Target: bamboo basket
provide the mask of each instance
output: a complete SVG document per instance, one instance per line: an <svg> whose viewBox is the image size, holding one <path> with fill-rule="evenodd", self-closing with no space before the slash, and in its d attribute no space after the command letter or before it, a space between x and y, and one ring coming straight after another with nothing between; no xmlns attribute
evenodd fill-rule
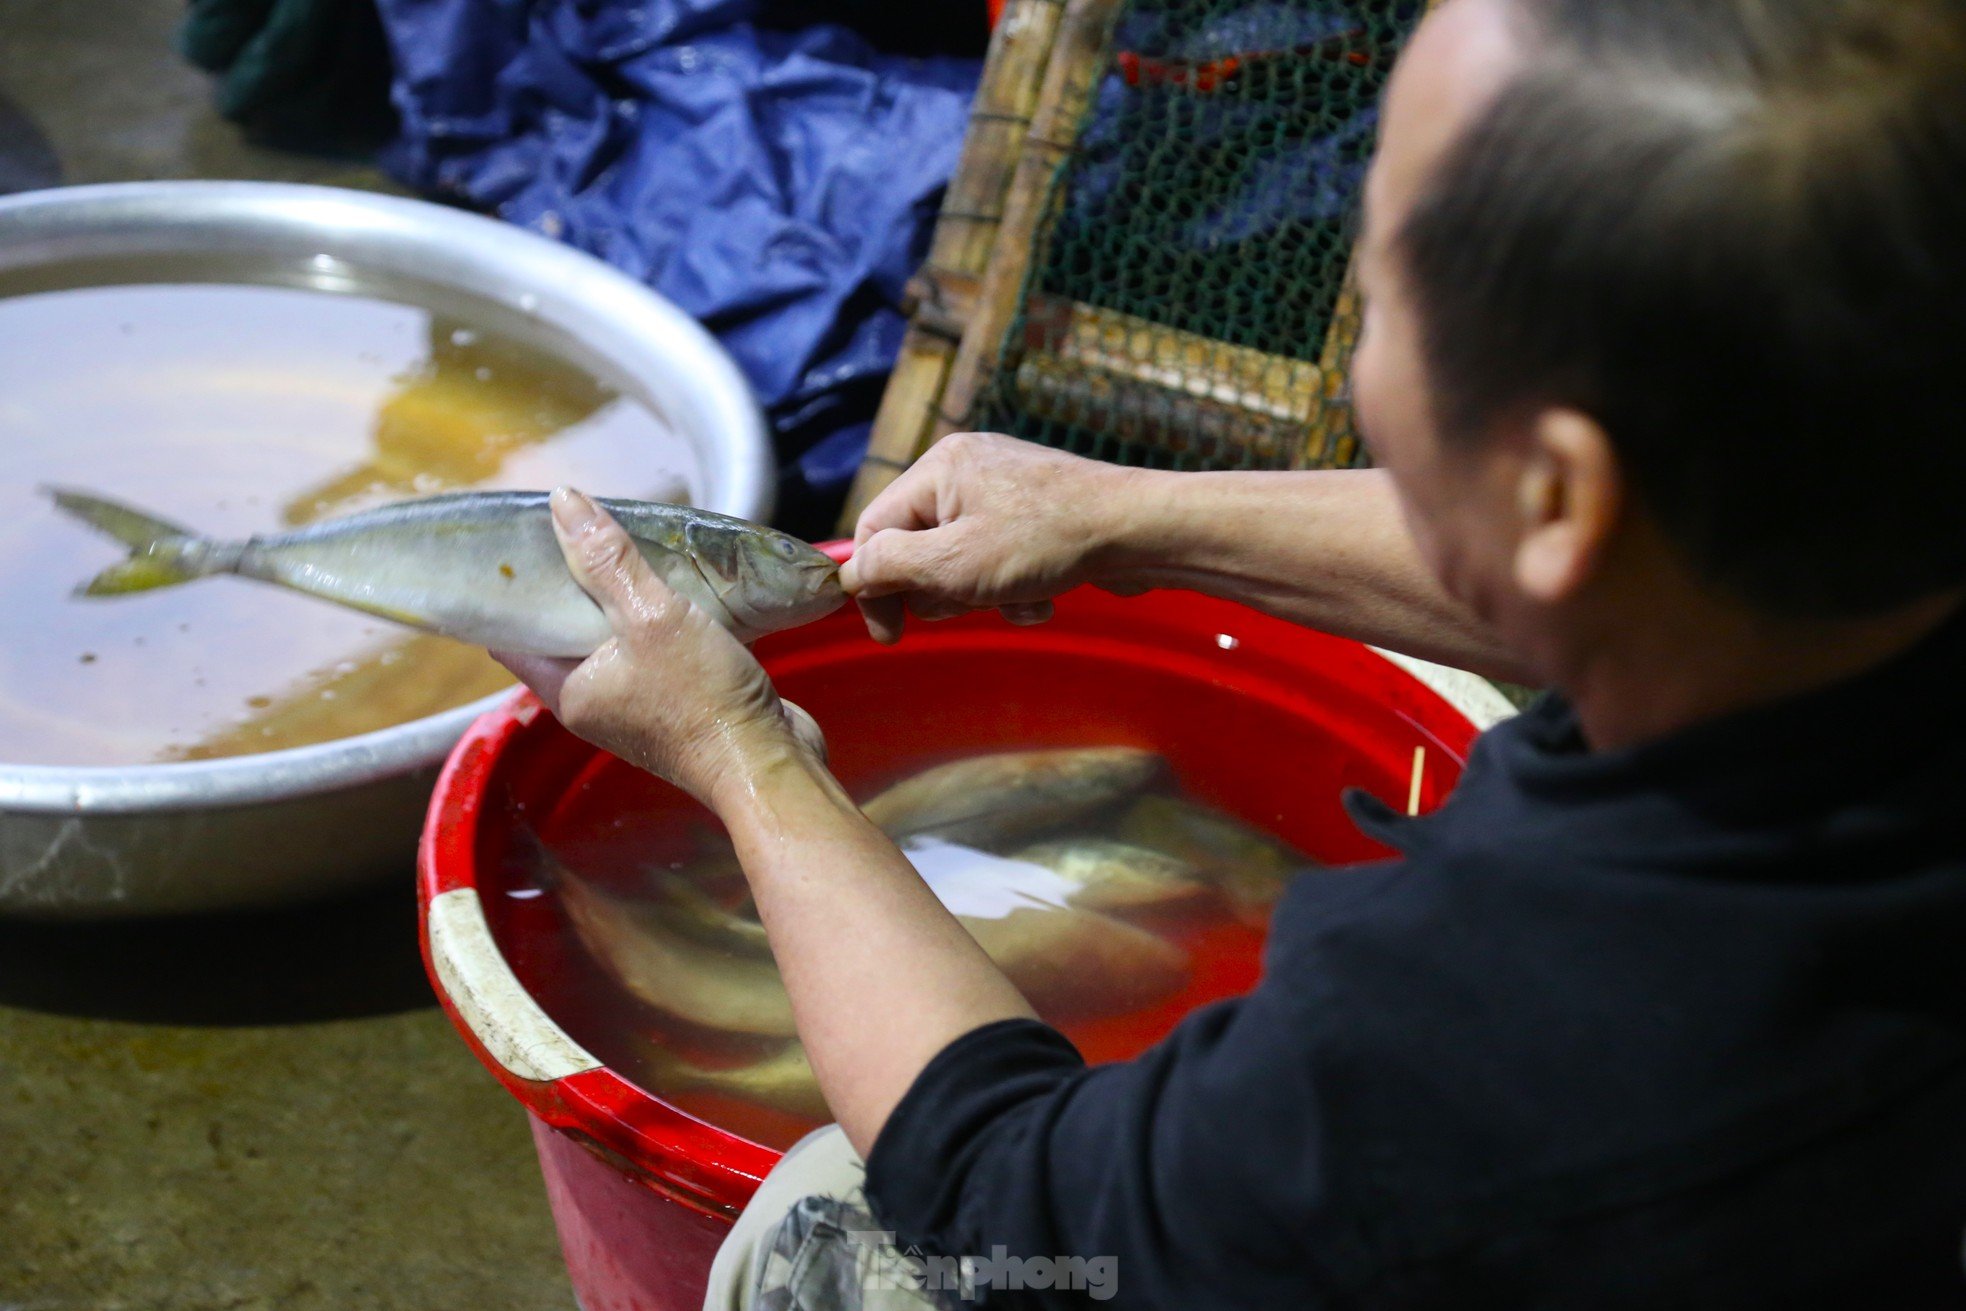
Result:
<svg viewBox="0 0 1966 1311"><path fill-rule="evenodd" d="M1130 459L1166 457L1184 467L1340 468L1363 462L1346 403L1345 370L1356 335L1358 309L1346 256L1317 330L1289 351L1226 340L1230 332L1192 332L1174 321L1179 313L1143 313L1057 294L1043 283L1050 243L1072 197L1071 165L1101 95L1130 88L1165 97L1191 96L1206 111L1219 92L1262 86L1271 69L1287 66L1315 94L1317 69L1357 58L1347 43L1357 32L1276 40L1230 58L1182 61L1115 47L1135 0L1007 0L997 24L962 151L923 267L909 288L910 325L839 527L849 534L865 506L935 441L1009 411L1071 430ZM1354 0L1360 14L1417 15L1422 6L1393 0ZM1271 163L1259 158L1242 169L1246 177ZM1390 66L1390 47L1382 40L1378 56Z"/></svg>

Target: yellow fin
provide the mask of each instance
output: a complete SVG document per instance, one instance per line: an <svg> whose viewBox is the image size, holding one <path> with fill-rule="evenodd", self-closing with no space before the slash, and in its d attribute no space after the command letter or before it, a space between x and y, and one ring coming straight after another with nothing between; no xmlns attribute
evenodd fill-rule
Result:
<svg viewBox="0 0 1966 1311"><path fill-rule="evenodd" d="M91 597L118 596L182 584L195 576L162 556L144 554L133 556L106 568L77 590L76 595Z"/></svg>

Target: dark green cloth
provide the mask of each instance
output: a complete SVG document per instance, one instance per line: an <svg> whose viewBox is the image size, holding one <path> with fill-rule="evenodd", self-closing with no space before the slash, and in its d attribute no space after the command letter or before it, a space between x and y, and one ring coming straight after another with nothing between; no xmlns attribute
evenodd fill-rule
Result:
<svg viewBox="0 0 1966 1311"><path fill-rule="evenodd" d="M366 153L393 135L395 119L389 98L391 62L373 0L192 0L178 35L178 48L192 63L219 76L217 103L221 114L242 125L254 139L270 145L335 153Z"/></svg>
<svg viewBox="0 0 1966 1311"><path fill-rule="evenodd" d="M24 108L0 93L0 195L54 186L61 182L62 170L60 160L39 126Z"/></svg>

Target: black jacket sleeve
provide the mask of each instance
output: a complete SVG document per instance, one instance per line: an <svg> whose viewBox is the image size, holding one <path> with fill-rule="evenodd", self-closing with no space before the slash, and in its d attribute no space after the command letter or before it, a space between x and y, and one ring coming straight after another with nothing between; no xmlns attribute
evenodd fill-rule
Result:
<svg viewBox="0 0 1966 1311"><path fill-rule="evenodd" d="M1305 1305L1305 1291L1317 1285L1318 1254L1305 1249L1303 1215L1321 1205L1317 1108L1302 1079L1277 1059L1276 1034L1296 1027L1264 1012L1291 1003L1273 989L1199 1011L1157 1047L1136 1061L1088 1069L1063 1035L1035 1021L1007 1021L979 1028L954 1042L931 1062L892 1115L869 1157L867 1191L877 1214L902 1245L948 1255L1106 1259L1122 1305L1191 1310L1199 1306ZM1083 1305L1084 1294L1057 1289L1027 1295L1038 1305Z"/></svg>

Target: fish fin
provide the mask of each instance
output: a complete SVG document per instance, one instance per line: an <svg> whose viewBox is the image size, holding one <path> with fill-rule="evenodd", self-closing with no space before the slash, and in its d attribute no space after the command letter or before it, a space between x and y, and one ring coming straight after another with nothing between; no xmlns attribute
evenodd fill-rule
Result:
<svg viewBox="0 0 1966 1311"><path fill-rule="evenodd" d="M125 595L177 585L201 576L184 568L172 558L160 555L141 554L134 555L103 570L77 589L74 595L86 597L103 597Z"/></svg>
<svg viewBox="0 0 1966 1311"><path fill-rule="evenodd" d="M124 595L177 585L201 576L201 571L188 567L182 553L167 548L196 540L195 536L181 527L118 503L70 489L46 488L47 493L59 509L132 549L130 557L105 569L75 591L78 596L100 597Z"/></svg>
<svg viewBox="0 0 1966 1311"><path fill-rule="evenodd" d="M126 505L71 489L50 487L44 489L58 508L136 551L145 550L163 541L195 537L189 530Z"/></svg>

